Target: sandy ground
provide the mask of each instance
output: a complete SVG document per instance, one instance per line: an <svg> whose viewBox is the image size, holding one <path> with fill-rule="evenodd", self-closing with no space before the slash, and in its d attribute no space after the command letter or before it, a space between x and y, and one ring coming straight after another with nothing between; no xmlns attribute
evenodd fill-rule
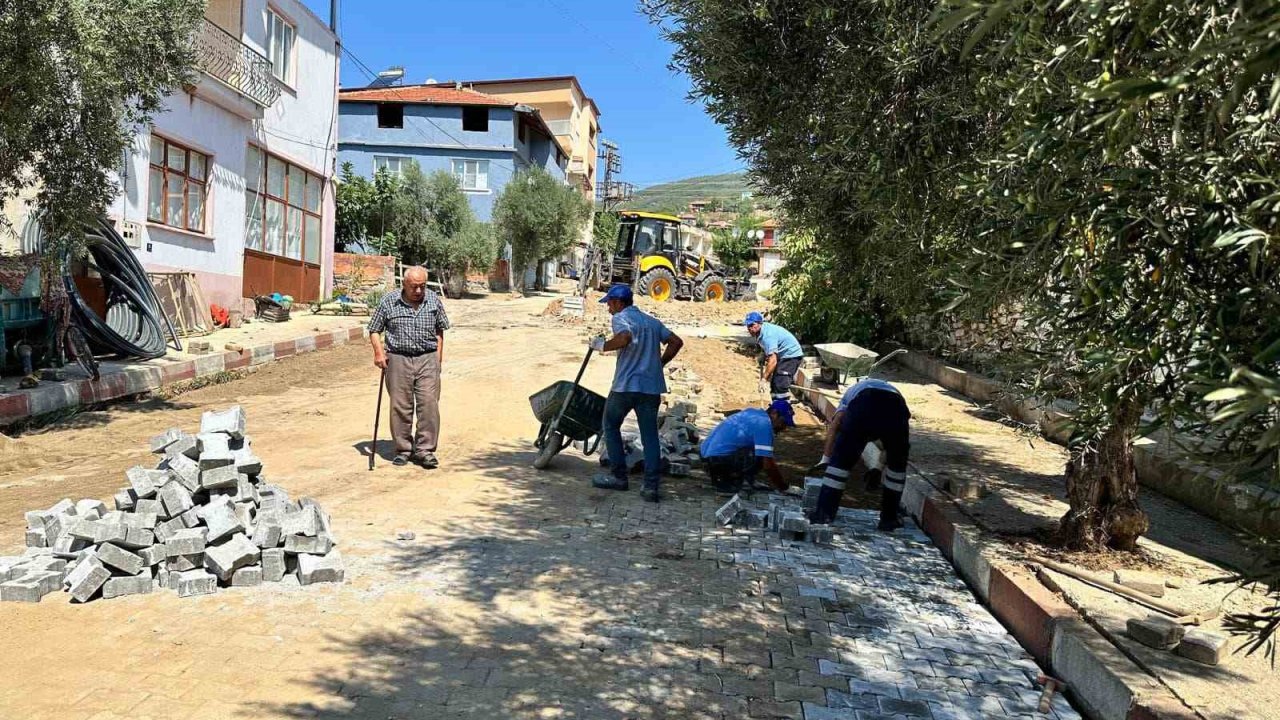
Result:
<svg viewBox="0 0 1280 720"><path fill-rule="evenodd" d="M11 551L22 543L23 513L67 497L111 497L129 466L150 461L146 439L172 426L194 427L202 411L242 403L267 477L299 496L314 496L331 512L349 568L347 585L303 588L292 584L228 590L211 597L181 600L169 592L75 606L58 594L37 605L0 604L0 656L11 660L0 674L0 718L529 717L744 717L747 708L703 703L696 712L670 702L669 692L619 699L600 696L599 662L584 638L590 625L640 617L669 618L711 596L722 604L698 623L699 632L741 631L741 620L759 615L736 587L733 570L700 563L663 564L688 550L682 534L717 503L697 477L666 484L672 499L658 509L586 486L596 460L566 450L548 474L530 471L536 425L527 405L528 394L575 373L592 327L541 316L550 296L502 297L450 302L454 330L446 347L442 400L445 416L439 472L390 466L390 443L380 442L378 471L365 470L378 379L365 345L348 346L271 364L243 379L161 400L112 406L0 444L0 551ZM1006 529L1012 541L1031 543L1060 512L1062 450L1018 435L970 403L911 376L895 376L916 413L915 462L935 480L954 472L984 477L995 492L969 509ZM1254 711L1280 699L1255 660L1236 659L1192 693L1208 716L1267 717ZM1193 523L1223 555L1233 552L1233 540L1168 502L1149 498L1157 512L1151 562L1193 579L1209 571L1181 523ZM755 361L717 340L692 339L683 362L714 386L718 405L751 404ZM820 453L821 425L802 413L800 427L780 439L785 469L795 482ZM622 672L638 672L657 661L657 651L623 644ZM600 392L608 389L612 360L593 360L583 382ZM657 516L681 531L667 536L644 529ZM742 617L725 625L717 614L744 602ZM1206 585L1187 589L1187 602L1209 602ZM395 541L401 528L416 532L415 541ZM679 586L680 603L663 602Z"/></svg>

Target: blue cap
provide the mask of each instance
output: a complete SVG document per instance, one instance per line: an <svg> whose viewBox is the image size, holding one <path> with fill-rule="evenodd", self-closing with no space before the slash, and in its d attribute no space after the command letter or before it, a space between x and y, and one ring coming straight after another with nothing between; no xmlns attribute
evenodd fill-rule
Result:
<svg viewBox="0 0 1280 720"><path fill-rule="evenodd" d="M783 398L779 398L772 401L768 408L768 410L777 412L787 427L795 427L794 416L794 411L789 401Z"/></svg>
<svg viewBox="0 0 1280 720"><path fill-rule="evenodd" d="M626 301L633 301L633 292L629 285L622 284L614 284L608 291L598 302L605 303L610 299L614 299Z"/></svg>
<svg viewBox="0 0 1280 720"><path fill-rule="evenodd" d="M757 323L764 323L764 316L759 312L754 311L747 314L744 324L749 326L749 325Z"/></svg>

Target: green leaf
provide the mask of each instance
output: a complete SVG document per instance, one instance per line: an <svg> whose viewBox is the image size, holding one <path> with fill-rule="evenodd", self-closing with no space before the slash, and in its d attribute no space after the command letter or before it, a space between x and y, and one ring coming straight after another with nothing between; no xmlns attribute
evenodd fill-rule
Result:
<svg viewBox="0 0 1280 720"><path fill-rule="evenodd" d="M1007 0L994 5L987 10L986 16L965 42L961 51L961 56L968 56L974 47L994 29L1010 12L1015 4L1019 5L1023 3Z"/></svg>
<svg viewBox="0 0 1280 720"><path fill-rule="evenodd" d="M1254 362L1260 365L1267 365L1280 358L1280 337L1254 357Z"/></svg>
<svg viewBox="0 0 1280 720"><path fill-rule="evenodd" d="M1204 395L1203 400L1207 402L1216 402L1233 400L1250 394L1249 389L1239 388L1221 388Z"/></svg>

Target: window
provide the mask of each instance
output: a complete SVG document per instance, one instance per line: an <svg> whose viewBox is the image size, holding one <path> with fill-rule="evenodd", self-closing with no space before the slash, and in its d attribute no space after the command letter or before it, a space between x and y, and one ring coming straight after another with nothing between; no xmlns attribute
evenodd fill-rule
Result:
<svg viewBox="0 0 1280 720"><path fill-rule="evenodd" d="M321 215L324 179L250 145L247 151L246 172L246 248L319 265L323 239Z"/></svg>
<svg viewBox="0 0 1280 720"><path fill-rule="evenodd" d="M205 229L205 213L209 156L174 143L153 134L151 140L149 179L148 220L163 225L203 233Z"/></svg>
<svg viewBox="0 0 1280 720"><path fill-rule="evenodd" d="M475 191L485 191L489 189L488 181L489 161L485 160L452 160L453 172L459 179L464 190Z"/></svg>
<svg viewBox="0 0 1280 720"><path fill-rule="evenodd" d="M378 128L403 128L404 124L404 108L403 104L393 103L382 103L377 106L378 120Z"/></svg>
<svg viewBox="0 0 1280 720"><path fill-rule="evenodd" d="M663 248L664 252L679 252L680 248L680 234L679 227L674 225L665 225L663 228Z"/></svg>
<svg viewBox="0 0 1280 720"><path fill-rule="evenodd" d="M273 75L279 80L288 84L292 84L293 76L293 56L296 33L295 28L271 9L267 9L268 51L268 56L272 65Z"/></svg>
<svg viewBox="0 0 1280 720"><path fill-rule="evenodd" d="M489 111L487 107L463 107L463 131L487 132L489 128Z"/></svg>
<svg viewBox="0 0 1280 720"><path fill-rule="evenodd" d="M393 156L374 156L374 167L375 173L380 170L386 169L389 174L396 176L400 176L407 164L413 160L409 157Z"/></svg>

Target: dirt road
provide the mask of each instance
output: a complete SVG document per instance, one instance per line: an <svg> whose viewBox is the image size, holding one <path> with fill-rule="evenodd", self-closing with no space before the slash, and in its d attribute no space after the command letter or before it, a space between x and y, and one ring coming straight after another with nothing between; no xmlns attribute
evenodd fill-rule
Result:
<svg viewBox="0 0 1280 720"><path fill-rule="evenodd" d="M667 483L667 500L655 507L626 494L592 490L587 482L596 462L567 450L545 474L531 470L534 425L526 396L555 380L571 377L582 357L584 329L538 317L548 298L452 302L443 384L444 427L438 472L389 465L390 444L378 447L384 459L374 473L364 469L377 379L364 344L306 355L266 367L248 378L178 396L90 413L0 445L0 548L10 552L22 542L23 512L68 497L111 497L129 466L150 461L145 441L170 426L195 427L203 410L241 403L267 476L297 496L315 496L331 514L348 564L346 585L300 587L290 581L181 600L169 591L73 606L59 593L36 605L0 604L0 718L523 718L634 718L849 717L855 711L980 718L1025 712L1036 667L952 575L944 560L915 533L891 539L867 531L873 516L858 517L830 549L796 549L766 535L718 530L710 518L720 502L698 479ZM606 357L587 369L586 384L606 389L613 362ZM965 685L975 662L992 670L990 684ZM413 541L395 540L400 529L417 533ZM1064 704L1057 717L1076 717Z"/></svg>

